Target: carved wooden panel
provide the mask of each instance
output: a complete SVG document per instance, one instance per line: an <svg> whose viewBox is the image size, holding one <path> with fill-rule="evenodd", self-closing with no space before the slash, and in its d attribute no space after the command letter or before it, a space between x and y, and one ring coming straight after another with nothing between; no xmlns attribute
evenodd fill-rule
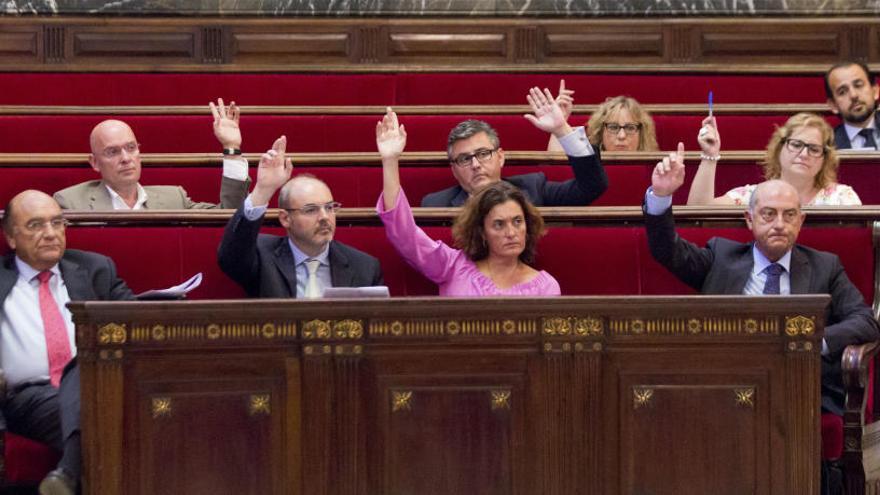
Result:
<svg viewBox="0 0 880 495"><path fill-rule="evenodd" d="M742 29L736 30L729 28L724 30L705 30L701 34L702 57L707 60L724 60L739 59L743 60L766 59L773 59L782 64L810 62L833 61L842 50L841 33L828 30L820 31L783 30L776 32L772 32Z"/></svg>
<svg viewBox="0 0 880 495"><path fill-rule="evenodd" d="M284 62L325 61L345 62L349 56L351 49L351 35L348 31L325 32L289 32L263 29L255 30L245 28L236 30L232 33L233 59L240 63L250 63L273 64Z"/></svg>
<svg viewBox="0 0 880 495"><path fill-rule="evenodd" d="M574 62L579 63L620 63L625 60L631 62L661 62L664 50L662 33L657 29L642 29L622 27L597 27L599 28L573 30L556 28L547 30L545 37L544 61L552 63Z"/></svg>
<svg viewBox="0 0 880 495"><path fill-rule="evenodd" d="M73 32L73 57L80 59L107 59L125 63L140 59L145 61L156 59L170 61L193 61L196 53L196 35L192 32L159 32L146 30L138 32L121 32L113 30L86 29Z"/></svg>
<svg viewBox="0 0 880 495"><path fill-rule="evenodd" d="M25 29L16 31L4 31L0 32L0 57L18 58L29 61L35 61L38 54L38 36L36 31L31 29Z"/></svg>
<svg viewBox="0 0 880 495"><path fill-rule="evenodd" d="M417 29L401 26L393 29L388 36L388 55L387 62L393 63L397 62L422 63L441 62L463 64L498 62L507 61L508 53L508 32L503 29L490 27L478 30L463 28L446 27L446 29L432 29L428 27Z"/></svg>

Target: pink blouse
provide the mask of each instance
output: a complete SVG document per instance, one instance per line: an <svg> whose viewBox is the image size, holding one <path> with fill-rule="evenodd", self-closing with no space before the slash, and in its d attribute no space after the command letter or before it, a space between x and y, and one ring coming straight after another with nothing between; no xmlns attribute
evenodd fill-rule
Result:
<svg viewBox="0 0 880 495"><path fill-rule="evenodd" d="M387 237L399 253L410 265L439 286L439 295L461 297L470 296L542 296L561 295L559 283L549 274L542 270L532 280L504 289L497 287L491 279L481 272L462 250L452 248L441 241L436 241L427 236L423 230L416 225L407 198L401 188L395 208L385 211L384 206L384 196L380 195L376 208L377 212L385 227Z"/></svg>

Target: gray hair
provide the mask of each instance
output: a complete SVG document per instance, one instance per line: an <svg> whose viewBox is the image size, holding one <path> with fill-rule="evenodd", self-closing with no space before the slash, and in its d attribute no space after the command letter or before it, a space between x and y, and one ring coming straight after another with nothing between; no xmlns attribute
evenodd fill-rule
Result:
<svg viewBox="0 0 880 495"><path fill-rule="evenodd" d="M460 140L467 139L482 132L486 133L494 148L500 147L500 141L497 132L485 121L470 119L457 124L449 133L447 144L447 156L451 159L452 148L455 142Z"/></svg>

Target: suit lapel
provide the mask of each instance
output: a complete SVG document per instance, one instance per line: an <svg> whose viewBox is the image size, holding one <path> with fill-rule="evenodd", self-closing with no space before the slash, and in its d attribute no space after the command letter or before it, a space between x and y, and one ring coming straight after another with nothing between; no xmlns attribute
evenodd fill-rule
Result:
<svg viewBox="0 0 880 495"><path fill-rule="evenodd" d="M288 285L288 289L292 297L296 297L296 289L297 285L295 261L291 250L289 246L287 237L280 237L274 252L274 262L276 266L281 273Z"/></svg>
<svg viewBox="0 0 880 495"><path fill-rule="evenodd" d="M0 309L2 309L2 303L10 293L16 282L18 277L18 272L15 265L14 258L14 254L11 253L4 257L3 262L2 270L0 270Z"/></svg>
<svg viewBox="0 0 880 495"><path fill-rule="evenodd" d="M60 269L64 283L67 289L70 301L95 299L95 295L88 281L88 272L75 262L63 258L60 262Z"/></svg>
<svg viewBox="0 0 880 495"><path fill-rule="evenodd" d="M331 241L329 252L329 261L331 273L331 278L333 287L350 287L354 286L354 274L350 267L348 258L344 253L337 249L335 241Z"/></svg>
<svg viewBox="0 0 880 495"><path fill-rule="evenodd" d="M99 181L96 186L89 191L89 206L91 210L98 210L100 211L113 209L112 199L108 190L103 181Z"/></svg>
<svg viewBox="0 0 880 495"><path fill-rule="evenodd" d="M839 149L850 149L852 146L844 125L840 124L839 126L835 128L835 140L837 144Z"/></svg>
<svg viewBox="0 0 880 495"><path fill-rule="evenodd" d="M457 193L452 199L450 204L454 207L460 207L465 203L468 198L468 193L464 189L459 186L457 189Z"/></svg>
<svg viewBox="0 0 880 495"><path fill-rule="evenodd" d="M748 243L746 250L728 266L728 282L724 289L724 294L737 295L742 295L754 265L754 260L752 252L753 245Z"/></svg>
<svg viewBox="0 0 880 495"><path fill-rule="evenodd" d="M790 288L791 294L806 294L810 293L809 283L811 278L811 267L806 256L796 247L792 250L790 272Z"/></svg>

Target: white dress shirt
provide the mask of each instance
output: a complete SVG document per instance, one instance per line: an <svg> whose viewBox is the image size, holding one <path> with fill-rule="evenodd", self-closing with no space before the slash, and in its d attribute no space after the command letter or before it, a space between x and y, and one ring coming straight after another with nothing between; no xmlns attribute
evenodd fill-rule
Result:
<svg viewBox="0 0 880 495"><path fill-rule="evenodd" d="M39 303L39 288L38 271L16 257L15 261L19 275L14 286L3 303L3 310L0 316L0 366L5 372L9 388L28 382L49 379L49 367L44 328ZM71 348L71 357L76 355L74 328L71 315L65 304L71 300L57 264L49 270L54 274L49 280L49 285L66 325Z"/></svg>
<svg viewBox="0 0 880 495"><path fill-rule="evenodd" d="M567 156L575 157L592 156L595 152L587 137L583 126L577 126L570 133L558 139L559 142Z"/></svg>

